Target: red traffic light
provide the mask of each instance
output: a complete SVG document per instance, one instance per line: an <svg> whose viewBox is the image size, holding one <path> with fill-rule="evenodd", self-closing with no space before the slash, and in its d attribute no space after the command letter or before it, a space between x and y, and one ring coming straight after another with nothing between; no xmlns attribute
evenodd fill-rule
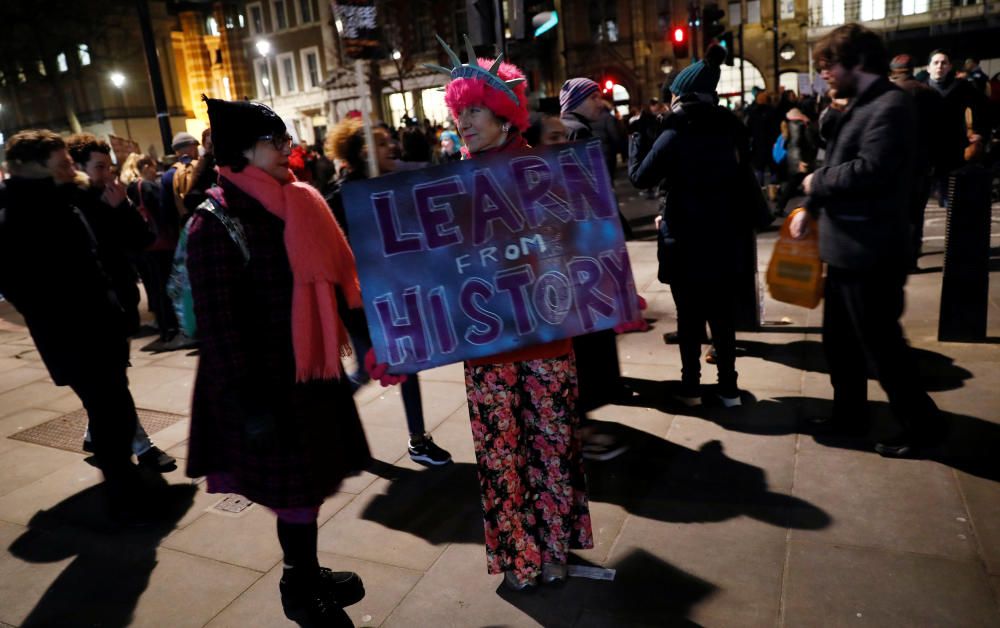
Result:
<svg viewBox="0 0 1000 628"><path fill-rule="evenodd" d="M604 86L605 91L612 91L615 85L614 81L610 79L609 79L605 81Z"/></svg>
<svg viewBox="0 0 1000 628"><path fill-rule="evenodd" d="M684 28L678 27L673 30L673 39L674 43L681 44L685 43L687 33Z"/></svg>

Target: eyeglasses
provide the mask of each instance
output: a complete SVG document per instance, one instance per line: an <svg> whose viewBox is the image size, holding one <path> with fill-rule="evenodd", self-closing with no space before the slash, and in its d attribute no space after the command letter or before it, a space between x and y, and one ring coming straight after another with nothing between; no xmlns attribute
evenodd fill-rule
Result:
<svg viewBox="0 0 1000 628"><path fill-rule="evenodd" d="M290 146L293 140L292 135L285 133L282 135L265 135L257 138L258 141L270 141L277 151L281 151Z"/></svg>

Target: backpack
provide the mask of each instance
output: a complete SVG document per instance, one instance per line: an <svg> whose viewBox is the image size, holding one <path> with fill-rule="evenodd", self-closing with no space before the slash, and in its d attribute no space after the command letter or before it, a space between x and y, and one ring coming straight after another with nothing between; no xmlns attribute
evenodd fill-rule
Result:
<svg viewBox="0 0 1000 628"><path fill-rule="evenodd" d="M166 291L171 300L181 331L190 338L197 338L197 328L194 309L194 300L187 265L187 245L191 222L189 219L183 228L173 258L172 269L168 278ZM250 254L244 231L240 222L226 212L224 206L211 196L196 208L216 217L225 228L229 236L241 251L244 261L244 266L249 263Z"/></svg>
<svg viewBox="0 0 1000 628"><path fill-rule="evenodd" d="M172 181L172 189L175 205L180 216L186 215L187 211L184 205L183 200L192 187L195 179L194 173L197 160L186 164L180 161L176 162L172 167L174 170L174 175Z"/></svg>

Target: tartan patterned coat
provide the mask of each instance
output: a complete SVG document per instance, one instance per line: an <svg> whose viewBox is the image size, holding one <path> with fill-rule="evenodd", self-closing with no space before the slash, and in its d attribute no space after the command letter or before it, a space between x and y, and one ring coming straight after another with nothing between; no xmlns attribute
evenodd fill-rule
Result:
<svg viewBox="0 0 1000 628"><path fill-rule="evenodd" d="M293 279L283 239L284 223L228 180L220 178L229 214L241 221L251 255L248 263L219 220L201 210L194 215L189 233L187 262L200 341L200 356L193 397L187 473L191 478L217 473L229 489L272 509L317 506L338 488L343 478L364 469L371 458L347 378L296 384L291 332L291 306Z"/></svg>

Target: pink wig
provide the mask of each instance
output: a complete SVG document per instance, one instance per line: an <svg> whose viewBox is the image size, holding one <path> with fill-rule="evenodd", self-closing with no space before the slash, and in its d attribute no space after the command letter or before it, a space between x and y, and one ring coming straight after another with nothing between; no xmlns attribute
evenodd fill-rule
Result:
<svg viewBox="0 0 1000 628"><path fill-rule="evenodd" d="M511 88L519 103L515 104L508 94L490 85L484 80L473 78L458 78L451 81L446 87L445 102L453 118L457 121L460 112L469 106L480 104L491 110L498 117L503 118L520 131L525 131L529 125L529 116L526 92L526 82L521 82ZM497 72L500 79L506 81L525 77L520 69L513 64L502 62ZM493 66L493 60L477 58L480 67L487 70Z"/></svg>

